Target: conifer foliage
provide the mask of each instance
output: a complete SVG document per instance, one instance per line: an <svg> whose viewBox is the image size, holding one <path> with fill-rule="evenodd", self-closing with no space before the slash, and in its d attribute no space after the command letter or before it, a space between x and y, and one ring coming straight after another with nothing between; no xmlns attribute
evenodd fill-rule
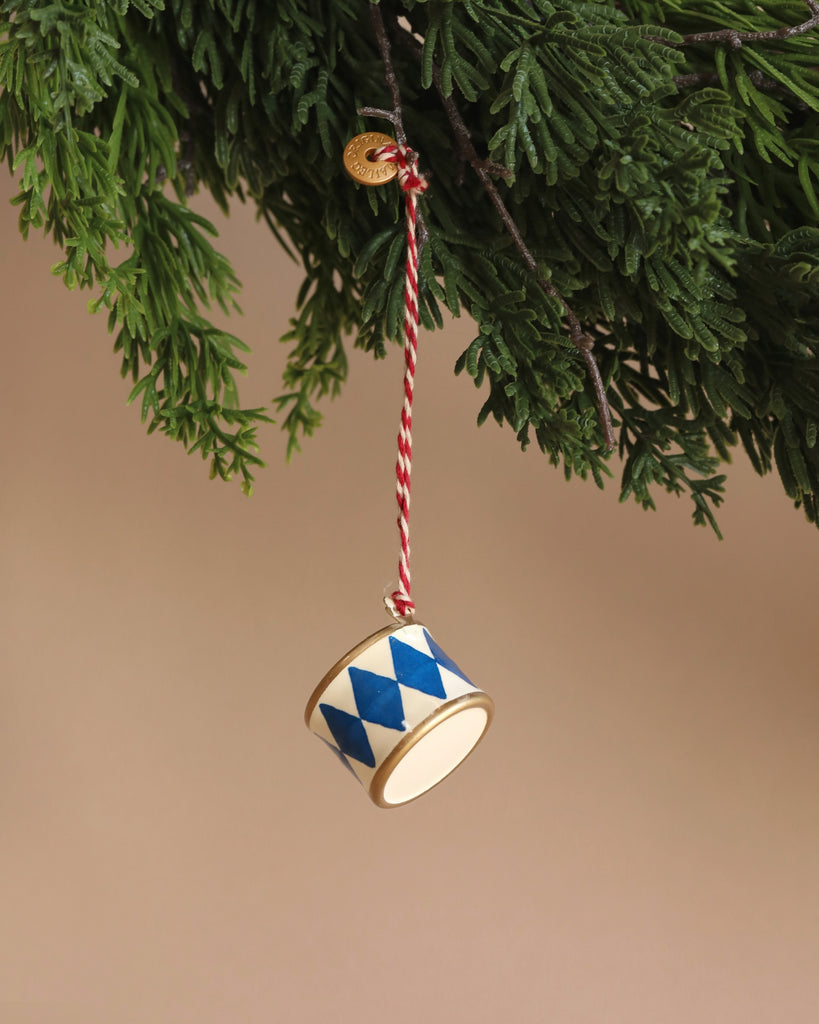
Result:
<svg viewBox="0 0 819 1024"><path fill-rule="evenodd" d="M776 466L788 495L816 523L819 476L819 3L800 0L584 0L382 0L374 18L369 0L0 0L0 150L17 179L20 229L49 232L63 251L54 271L71 288L89 289L91 311L104 311L144 421L210 460L213 476L238 476L248 492L259 460L255 434L267 411L240 406L235 380L246 345L210 322L210 308L233 309L240 283L214 244L215 229L187 205L194 190L207 188L223 207L232 195L254 203L274 234L304 266L283 393L274 403L293 448L320 423L319 398L338 393L346 375L348 339L379 357L402 330L404 238L399 190L357 186L344 172L340 155L353 134L392 128L359 108L382 107L396 115L432 184L424 200L419 310L426 332L442 326L444 309L473 318L476 335L456 365L482 390L479 419L509 424L524 447L532 441L570 476L610 476L612 440L622 456L622 496L652 507L655 487L691 495L695 522L711 522L723 495L722 464L740 443L759 474Z"/></svg>

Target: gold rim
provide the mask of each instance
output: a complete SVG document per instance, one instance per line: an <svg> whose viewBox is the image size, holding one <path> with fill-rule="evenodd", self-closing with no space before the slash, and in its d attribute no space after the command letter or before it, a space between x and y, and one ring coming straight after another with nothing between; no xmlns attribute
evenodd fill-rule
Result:
<svg viewBox="0 0 819 1024"><path fill-rule="evenodd" d="M380 639L402 628L406 624L394 623L377 631L362 641L349 651L327 672L311 695L307 703L304 716L306 725L310 729L310 720L321 696L338 675L357 657Z"/></svg>
<svg viewBox="0 0 819 1024"><path fill-rule="evenodd" d="M456 770L475 750L485 735L492 721L494 713L494 704L490 696L481 690L474 693L468 693L442 706L423 721L398 743L375 772L369 790L370 797L380 808L389 808L401 806L413 801L431 790ZM442 722L468 707L481 707L486 711L487 717L483 730L475 743L465 756L434 784L414 797L395 803L385 802L384 793L388 779L399 762L417 743Z"/></svg>

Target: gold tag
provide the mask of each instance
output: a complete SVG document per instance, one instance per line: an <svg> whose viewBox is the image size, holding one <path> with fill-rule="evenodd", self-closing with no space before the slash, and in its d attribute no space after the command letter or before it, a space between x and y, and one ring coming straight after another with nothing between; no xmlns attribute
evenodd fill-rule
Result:
<svg viewBox="0 0 819 1024"><path fill-rule="evenodd" d="M356 136L346 145L343 156L344 166L354 180L367 185L378 185L389 181L397 175L398 168L396 163L371 160L370 155L377 149L386 145L396 145L395 140L385 134L377 132L367 132Z"/></svg>

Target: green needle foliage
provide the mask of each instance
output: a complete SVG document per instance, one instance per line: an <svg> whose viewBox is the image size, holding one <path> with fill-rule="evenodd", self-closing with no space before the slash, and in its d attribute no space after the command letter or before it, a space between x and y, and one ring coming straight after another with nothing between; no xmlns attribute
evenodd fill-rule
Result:
<svg viewBox="0 0 819 1024"><path fill-rule="evenodd" d="M476 336L457 363L484 392L478 419L510 424L523 447L533 440L555 465L602 485L610 463L582 354L570 341L563 304L531 274L485 188L457 144L444 99L452 98L503 199L546 280L569 305L594 344L619 440L623 495L652 508L656 486L693 498L694 520L713 525L725 482L719 468L739 442L761 475L776 465L787 494L817 523L819 392L819 28L774 38L746 38L806 23L816 10L800 0L585 0L382 0L408 139L432 183L422 202L428 237L420 261L420 317L427 332L443 324L442 309L474 319ZM210 459L215 476L238 475L249 492L258 458L255 432L266 411L240 407L235 380L245 345L209 322L209 308L233 308L239 282L211 241L215 229L186 205L195 188L207 188L224 208L232 195L254 202L272 231L304 265L305 278L290 331L284 394L275 400L292 449L321 422L316 400L338 392L347 374L346 339L380 357L402 331L404 238L402 201L396 185L366 188L346 177L340 155L354 133L391 126L357 115L359 106L393 106L367 0L55 0L0 0L0 149L19 182L20 229L50 232L64 253L54 270L69 286L90 289L92 311L103 309L144 420ZM702 38L729 28L742 36Z"/></svg>

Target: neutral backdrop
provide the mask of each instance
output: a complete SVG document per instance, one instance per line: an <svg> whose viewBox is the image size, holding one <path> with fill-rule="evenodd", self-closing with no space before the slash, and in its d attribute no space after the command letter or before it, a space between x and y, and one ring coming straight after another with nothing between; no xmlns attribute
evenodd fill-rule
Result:
<svg viewBox="0 0 819 1024"><path fill-rule="evenodd" d="M393 466L403 366L397 349L381 364L356 354L344 396L326 407L326 424L288 467L278 426L261 431L266 468L253 498L208 477L206 464L158 435L147 437L118 372L104 320L48 273L58 254L49 241L20 241L6 181L0 209L2 241L0 768L0 1020L5 1024L265 1024L269 1022L641 1024L812 1024L819 1020L819 694L816 625L819 537L784 496L776 478L756 479L740 453L730 473L723 542L690 524L688 502L661 498L656 514L617 502L617 488L569 483L536 452L521 454L509 429L474 426L481 396L451 370L472 329L465 320L422 339L417 386L413 522L415 595L421 617L446 649L496 701L496 722L475 755L439 788L406 808L379 811L302 724L303 705L317 680L350 647L386 622L381 593L395 578ZM264 405L278 392L285 351L277 342L292 314L300 274L249 210L238 207L227 221L201 198L196 205L214 217L245 286L236 331L255 348L242 399Z"/></svg>

